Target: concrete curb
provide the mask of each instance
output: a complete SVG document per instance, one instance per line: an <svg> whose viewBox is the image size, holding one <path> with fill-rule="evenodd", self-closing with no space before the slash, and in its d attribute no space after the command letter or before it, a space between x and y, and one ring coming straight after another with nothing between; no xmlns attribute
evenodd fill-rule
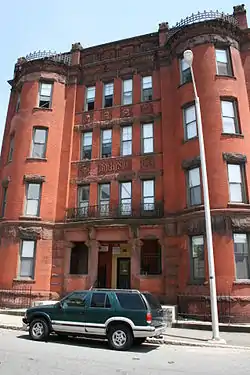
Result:
<svg viewBox="0 0 250 375"><path fill-rule="evenodd" d="M17 326L4 324L0 324L0 329L7 329L12 330L25 331L22 326Z"/></svg>
<svg viewBox="0 0 250 375"><path fill-rule="evenodd" d="M209 324L192 323L186 322L175 322L177 323L173 323L171 327L174 328L189 329L196 330L211 331L213 325ZM219 327L221 332L226 332L245 333L250 333L250 325L241 325L243 326L231 324L233 325L226 325L220 324Z"/></svg>
<svg viewBox="0 0 250 375"><path fill-rule="evenodd" d="M163 344L168 345L179 346L198 347L220 348L233 349L240 350L238 349L245 350L250 350L250 346L239 346L223 344L210 343L203 341L205 342L194 342L178 340L164 339L160 340L162 339L157 340L157 339L150 338L146 340L149 343L153 343L163 345Z"/></svg>

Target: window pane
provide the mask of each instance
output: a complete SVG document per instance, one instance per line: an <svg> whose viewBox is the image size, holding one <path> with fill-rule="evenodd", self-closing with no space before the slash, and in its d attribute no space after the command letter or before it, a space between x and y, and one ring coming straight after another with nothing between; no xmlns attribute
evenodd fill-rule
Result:
<svg viewBox="0 0 250 375"><path fill-rule="evenodd" d="M107 83L109 84L105 84L104 87L104 95L106 96L113 95L114 84L112 83Z"/></svg>
<svg viewBox="0 0 250 375"><path fill-rule="evenodd" d="M143 89L153 88L152 87L152 76L146 76L148 77L143 77Z"/></svg>
<svg viewBox="0 0 250 375"><path fill-rule="evenodd" d="M196 122L197 121L193 122L187 125L186 132L187 139L189 139L193 138L197 136L197 129Z"/></svg>
<svg viewBox="0 0 250 375"><path fill-rule="evenodd" d="M143 181L143 197L150 197L154 196L154 181L152 180L146 180L148 181Z"/></svg>
<svg viewBox="0 0 250 375"><path fill-rule="evenodd" d="M89 199L89 186L82 186L79 191L79 197L80 201L88 201Z"/></svg>
<svg viewBox="0 0 250 375"><path fill-rule="evenodd" d="M232 183L240 183L242 182L241 175L241 169L240 165L234 164L228 164L228 168L229 182Z"/></svg>
<svg viewBox="0 0 250 375"><path fill-rule="evenodd" d="M122 139L123 141L132 140L132 126L126 126L122 128Z"/></svg>
<svg viewBox="0 0 250 375"><path fill-rule="evenodd" d="M132 141L125 141L127 142L123 142L122 147L122 155L124 156L133 154L132 153Z"/></svg>
<svg viewBox="0 0 250 375"><path fill-rule="evenodd" d="M37 200L28 200L26 206L26 215L35 216L37 216L38 212L38 207L39 201Z"/></svg>
<svg viewBox="0 0 250 375"><path fill-rule="evenodd" d="M153 137L153 125L151 124L143 124L143 138L148 138Z"/></svg>
<svg viewBox="0 0 250 375"><path fill-rule="evenodd" d="M195 186L197 187L192 187L190 190L190 204L193 205L197 205L201 204L201 190L200 186Z"/></svg>
<svg viewBox="0 0 250 375"><path fill-rule="evenodd" d="M94 100L95 96L95 86L91 87L88 87L87 90L87 100Z"/></svg>
<svg viewBox="0 0 250 375"><path fill-rule="evenodd" d="M83 134L83 145L86 146L91 146L92 144L92 132L87 132Z"/></svg>
<svg viewBox="0 0 250 375"><path fill-rule="evenodd" d="M129 92L133 91L132 90L133 80L131 79L127 79L129 80L124 80L123 83L123 91L124 93Z"/></svg>
<svg viewBox="0 0 250 375"><path fill-rule="evenodd" d="M124 199L131 198L131 182L123 182L125 183L121 183L121 199Z"/></svg>
<svg viewBox="0 0 250 375"><path fill-rule="evenodd" d="M217 62L227 63L228 62L227 59L227 51L225 50L216 49L216 58Z"/></svg>
<svg viewBox="0 0 250 375"><path fill-rule="evenodd" d="M237 184L233 183L235 184L230 184L230 201L233 202L242 202L243 200L242 193L242 189L241 184Z"/></svg>
<svg viewBox="0 0 250 375"><path fill-rule="evenodd" d="M187 124L191 122L196 121L196 117L195 106L193 106L195 105L191 106L185 109L185 120L186 124Z"/></svg>
<svg viewBox="0 0 250 375"><path fill-rule="evenodd" d="M247 244L247 235L244 233L235 233L234 236L234 243L237 244Z"/></svg>
<svg viewBox="0 0 250 375"><path fill-rule="evenodd" d="M187 63L184 58L181 60L181 68L182 72L188 69L190 69L189 65Z"/></svg>
<svg viewBox="0 0 250 375"><path fill-rule="evenodd" d="M20 269L20 276L23 277L33 277L33 264L34 260L32 259L23 259L21 260Z"/></svg>
<svg viewBox="0 0 250 375"><path fill-rule="evenodd" d="M35 144L36 143L44 144L46 141L46 136L47 130L45 129L35 129L34 140Z"/></svg>
<svg viewBox="0 0 250 375"><path fill-rule="evenodd" d="M120 292L116 293L116 296L119 302L121 307L125 309L134 310L145 310L145 304L142 298L141 298L139 294L133 293L135 294L119 293Z"/></svg>
<svg viewBox="0 0 250 375"><path fill-rule="evenodd" d="M91 301L91 307L102 308L104 308L105 304L106 293L93 293Z"/></svg>
<svg viewBox="0 0 250 375"><path fill-rule="evenodd" d="M200 184L200 173L199 168L195 168L190 170L189 171L189 187L199 186Z"/></svg>
<svg viewBox="0 0 250 375"><path fill-rule="evenodd" d="M21 257L24 258L33 258L34 256L35 241L29 241L23 240L22 243L22 250Z"/></svg>
<svg viewBox="0 0 250 375"><path fill-rule="evenodd" d="M234 115L234 103L230 101L221 101L222 113L223 116L230 117L234 117L235 113Z"/></svg>
<svg viewBox="0 0 250 375"><path fill-rule="evenodd" d="M102 135L102 142L105 143L110 143L112 138L112 130L110 129L105 129L107 130L103 130Z"/></svg>
<svg viewBox="0 0 250 375"><path fill-rule="evenodd" d="M109 200L110 198L110 185L108 184L103 184L101 185L100 186L100 200Z"/></svg>
<svg viewBox="0 0 250 375"><path fill-rule="evenodd" d="M48 83L41 83L41 87L40 94L42 96L46 96L50 97L52 88L52 84Z"/></svg>
<svg viewBox="0 0 250 375"><path fill-rule="evenodd" d="M149 139L144 139L143 146L144 144L143 151L144 153L148 153L153 152L153 138L147 138Z"/></svg>
<svg viewBox="0 0 250 375"><path fill-rule="evenodd" d="M223 120L223 132L226 133L236 133L236 129L235 122L234 118L224 117Z"/></svg>
<svg viewBox="0 0 250 375"><path fill-rule="evenodd" d="M33 147L32 153L32 157L37 158L41 158L45 156L45 145L43 144L34 144Z"/></svg>
<svg viewBox="0 0 250 375"><path fill-rule="evenodd" d="M27 198L30 199L39 199L40 197L40 184L30 183L28 186L28 191Z"/></svg>

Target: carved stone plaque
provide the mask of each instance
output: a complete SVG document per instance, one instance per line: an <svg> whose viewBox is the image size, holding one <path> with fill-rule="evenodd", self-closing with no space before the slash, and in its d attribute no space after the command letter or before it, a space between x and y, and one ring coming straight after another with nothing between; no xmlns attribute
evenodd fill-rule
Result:
<svg viewBox="0 0 250 375"><path fill-rule="evenodd" d="M142 170L149 169L154 169L155 167L155 162L154 157L150 156L146 156L146 157L141 158L140 163L140 167Z"/></svg>
<svg viewBox="0 0 250 375"><path fill-rule="evenodd" d="M141 104L141 113L144 114L152 114L153 112L153 107L152 103L149 102Z"/></svg>
<svg viewBox="0 0 250 375"><path fill-rule="evenodd" d="M106 109L102 111L102 120L104 121L111 120L112 118L112 110L110 109Z"/></svg>
<svg viewBox="0 0 250 375"><path fill-rule="evenodd" d="M108 174L117 173L121 171L128 171L132 169L132 159L110 159L108 160L102 161L98 163L98 175L103 175Z"/></svg>
<svg viewBox="0 0 250 375"><path fill-rule="evenodd" d="M86 112L88 113L83 113L83 124L88 124L92 122L93 120L93 112Z"/></svg>
<svg viewBox="0 0 250 375"><path fill-rule="evenodd" d="M133 116L133 112L132 107L122 107L120 110L120 116L121 118L125 118L132 117Z"/></svg>
<svg viewBox="0 0 250 375"><path fill-rule="evenodd" d="M84 163L80 163L78 167L78 176L79 178L83 178L89 176L90 172L90 162L82 162Z"/></svg>

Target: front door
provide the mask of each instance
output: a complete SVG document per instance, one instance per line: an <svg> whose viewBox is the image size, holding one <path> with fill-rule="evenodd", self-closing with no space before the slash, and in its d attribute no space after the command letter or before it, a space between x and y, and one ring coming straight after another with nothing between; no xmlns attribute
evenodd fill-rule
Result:
<svg viewBox="0 0 250 375"><path fill-rule="evenodd" d="M117 288L120 289L130 289L130 258L118 258L117 261Z"/></svg>

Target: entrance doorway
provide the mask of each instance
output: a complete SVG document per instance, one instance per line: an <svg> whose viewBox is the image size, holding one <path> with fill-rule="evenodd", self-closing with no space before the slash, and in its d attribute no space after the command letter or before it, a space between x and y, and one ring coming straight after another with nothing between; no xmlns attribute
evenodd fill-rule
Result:
<svg viewBox="0 0 250 375"><path fill-rule="evenodd" d="M130 289L131 285L130 282L130 258L117 258L117 288L120 289Z"/></svg>

